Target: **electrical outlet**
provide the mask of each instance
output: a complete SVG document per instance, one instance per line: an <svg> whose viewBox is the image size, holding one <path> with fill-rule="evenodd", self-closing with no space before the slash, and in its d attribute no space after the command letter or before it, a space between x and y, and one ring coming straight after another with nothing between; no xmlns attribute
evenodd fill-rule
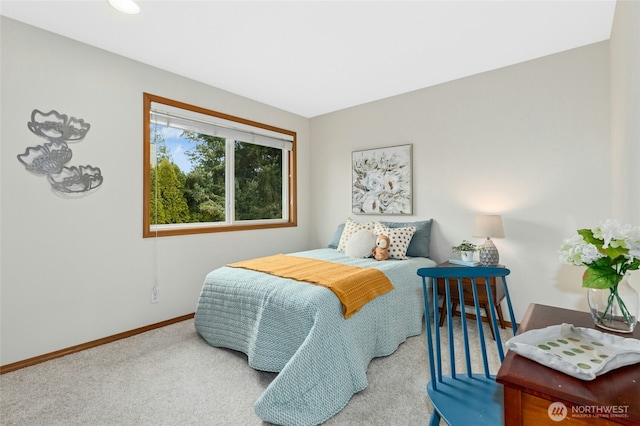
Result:
<svg viewBox="0 0 640 426"><path fill-rule="evenodd" d="M155 287L151 289L151 303L158 303L159 301L159 288Z"/></svg>

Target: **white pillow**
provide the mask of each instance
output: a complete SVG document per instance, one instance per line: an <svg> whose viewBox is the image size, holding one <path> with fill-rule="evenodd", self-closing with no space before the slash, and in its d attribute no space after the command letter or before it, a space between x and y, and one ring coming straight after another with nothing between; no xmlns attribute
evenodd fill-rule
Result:
<svg viewBox="0 0 640 426"><path fill-rule="evenodd" d="M338 245L337 252L345 252L346 243L355 233L361 230L368 230L373 231L374 227L377 222L361 223L353 221L350 217L345 221L345 225Z"/></svg>
<svg viewBox="0 0 640 426"><path fill-rule="evenodd" d="M377 235L371 231L364 229L356 232L345 244L345 254L350 257L363 258L370 257L376 244Z"/></svg>
<svg viewBox="0 0 640 426"><path fill-rule="evenodd" d="M417 227L390 228L377 222L374 228L374 232L378 235L386 235L390 238L389 257L391 259L399 259L403 260L408 259L406 255L407 250L413 236L416 231Z"/></svg>

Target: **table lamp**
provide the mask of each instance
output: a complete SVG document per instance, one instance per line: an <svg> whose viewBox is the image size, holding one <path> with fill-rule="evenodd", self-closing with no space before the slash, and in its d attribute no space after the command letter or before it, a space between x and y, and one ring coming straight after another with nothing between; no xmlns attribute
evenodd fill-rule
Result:
<svg viewBox="0 0 640 426"><path fill-rule="evenodd" d="M480 247L479 258L481 265L488 266L494 266L498 265L499 255L497 248L491 240L491 237L498 238L505 238L501 215L476 215L474 220L473 237L487 238Z"/></svg>

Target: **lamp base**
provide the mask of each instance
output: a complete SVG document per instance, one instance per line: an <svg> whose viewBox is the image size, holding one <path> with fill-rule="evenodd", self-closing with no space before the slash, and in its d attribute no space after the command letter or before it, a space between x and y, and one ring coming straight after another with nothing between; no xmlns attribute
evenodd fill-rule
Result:
<svg viewBox="0 0 640 426"><path fill-rule="evenodd" d="M498 251L496 247L489 237L481 246L479 253L479 260L481 265L486 266L497 266L499 261L499 255Z"/></svg>

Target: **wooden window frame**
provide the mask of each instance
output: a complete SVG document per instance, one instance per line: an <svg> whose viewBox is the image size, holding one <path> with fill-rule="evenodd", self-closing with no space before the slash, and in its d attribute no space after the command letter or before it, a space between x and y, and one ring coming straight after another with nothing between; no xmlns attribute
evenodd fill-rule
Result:
<svg viewBox="0 0 640 426"><path fill-rule="evenodd" d="M297 226L297 178L296 157L296 132L235 116L192 105L143 92L143 234L143 238L183 235L263 229L291 227ZM282 200L288 204L288 214L285 220L276 222L246 221L223 224L194 223L180 224L167 229L153 229L150 220L150 190L151 186L150 177L151 163L150 159L151 151L150 141L151 135L151 107L152 101L173 107L191 111L227 121L235 122L241 125L248 126L292 136L292 148L288 153L288 180L282 184L287 186L288 200Z"/></svg>

